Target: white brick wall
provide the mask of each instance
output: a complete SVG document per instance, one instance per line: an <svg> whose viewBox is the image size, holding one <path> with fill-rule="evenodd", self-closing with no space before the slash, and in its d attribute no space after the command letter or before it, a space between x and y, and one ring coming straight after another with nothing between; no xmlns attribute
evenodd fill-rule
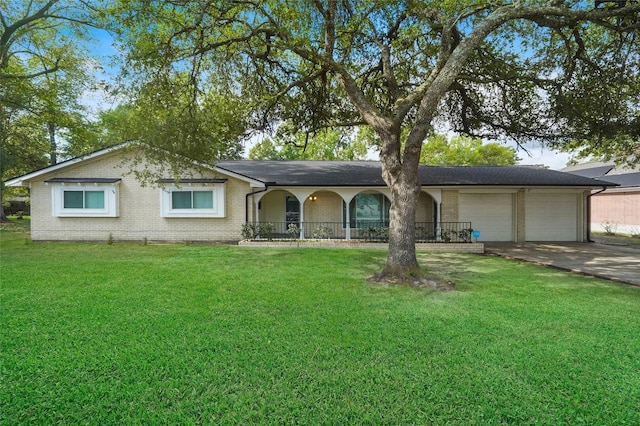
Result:
<svg viewBox="0 0 640 426"><path fill-rule="evenodd" d="M177 241L220 241L241 239L241 228L245 218L245 195L251 191L248 183L229 177L225 186L225 206L226 212L224 218L160 218L160 189L153 186L142 187L133 176L123 176L120 153L116 153L88 160L52 173L40 176L31 185L32 240L107 240L111 238L116 241L120 240ZM119 218L67 218L53 217L51 205L51 187L43 182L54 177L63 178L81 177L86 178L106 177L111 178L122 178L119 188ZM217 177L212 175L203 177Z"/></svg>

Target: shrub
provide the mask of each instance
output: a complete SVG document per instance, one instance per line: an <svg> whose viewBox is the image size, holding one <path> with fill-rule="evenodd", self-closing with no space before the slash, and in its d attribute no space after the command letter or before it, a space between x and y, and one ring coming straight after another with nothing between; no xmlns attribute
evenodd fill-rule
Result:
<svg viewBox="0 0 640 426"><path fill-rule="evenodd" d="M312 236L315 239L326 239L331 237L332 235L332 229L328 226L319 226L314 229Z"/></svg>
<svg viewBox="0 0 640 426"><path fill-rule="evenodd" d="M273 237L273 233L275 229L275 225L273 223L267 222L268 223L263 223L259 225L258 224L257 230L258 236L263 238L265 237L270 241L271 241Z"/></svg>
<svg viewBox="0 0 640 426"><path fill-rule="evenodd" d="M287 233L291 239L295 239L299 238L300 234L300 230L297 224L293 223L292 223L288 225L287 229Z"/></svg>
<svg viewBox="0 0 640 426"><path fill-rule="evenodd" d="M617 230L617 223L609 221L605 221L602 225L602 226L604 230L607 235L615 235L615 234Z"/></svg>
<svg viewBox="0 0 640 426"><path fill-rule="evenodd" d="M248 223L246 223L242 225L241 232L242 238L246 240L251 240L255 239L258 233L257 230L257 225L252 224Z"/></svg>

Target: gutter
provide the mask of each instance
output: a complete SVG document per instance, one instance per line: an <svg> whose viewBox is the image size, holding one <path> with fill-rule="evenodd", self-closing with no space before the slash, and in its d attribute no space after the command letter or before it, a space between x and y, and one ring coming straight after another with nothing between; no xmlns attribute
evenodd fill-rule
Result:
<svg viewBox="0 0 640 426"><path fill-rule="evenodd" d="M594 243L595 241L591 239L591 197L598 194L603 192L606 191L607 187L603 186L601 190L598 191L587 196L587 242Z"/></svg>
<svg viewBox="0 0 640 426"><path fill-rule="evenodd" d="M275 184L275 182L264 182L265 186L264 189L258 191L252 192L250 192L245 195L245 223L249 223L248 201L249 197L261 193L266 192L269 188L270 183L271 185Z"/></svg>

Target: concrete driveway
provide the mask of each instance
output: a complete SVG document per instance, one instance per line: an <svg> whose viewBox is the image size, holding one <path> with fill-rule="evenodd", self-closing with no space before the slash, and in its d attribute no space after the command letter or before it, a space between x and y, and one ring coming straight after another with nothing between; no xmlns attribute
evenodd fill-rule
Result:
<svg viewBox="0 0 640 426"><path fill-rule="evenodd" d="M487 253L553 267L615 281L640 286L640 246L617 246L592 243L485 243L485 252Z"/></svg>

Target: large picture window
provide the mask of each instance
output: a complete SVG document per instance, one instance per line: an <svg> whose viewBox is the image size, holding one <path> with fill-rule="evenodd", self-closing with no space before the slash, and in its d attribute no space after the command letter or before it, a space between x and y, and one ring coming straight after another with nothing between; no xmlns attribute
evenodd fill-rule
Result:
<svg viewBox="0 0 640 426"><path fill-rule="evenodd" d="M349 204L350 228L363 228L372 226L379 227L388 227L389 217L390 202L383 194L377 193L362 193L356 195ZM343 202L343 227L346 227L346 203Z"/></svg>
<svg viewBox="0 0 640 426"><path fill-rule="evenodd" d="M102 179L93 181L89 179L62 179L52 179L46 183L52 186L52 214L56 217L118 217L118 195L119 179Z"/></svg>
<svg viewBox="0 0 640 426"><path fill-rule="evenodd" d="M172 209L213 209L213 190L208 191L172 191Z"/></svg>
<svg viewBox="0 0 640 426"><path fill-rule="evenodd" d="M103 190L80 191L74 190L63 190L63 207L66 209L104 209L105 202L105 191Z"/></svg>
<svg viewBox="0 0 640 426"><path fill-rule="evenodd" d="M224 184L220 183L213 183L207 186L191 187L166 187L161 190L161 217L224 217Z"/></svg>

